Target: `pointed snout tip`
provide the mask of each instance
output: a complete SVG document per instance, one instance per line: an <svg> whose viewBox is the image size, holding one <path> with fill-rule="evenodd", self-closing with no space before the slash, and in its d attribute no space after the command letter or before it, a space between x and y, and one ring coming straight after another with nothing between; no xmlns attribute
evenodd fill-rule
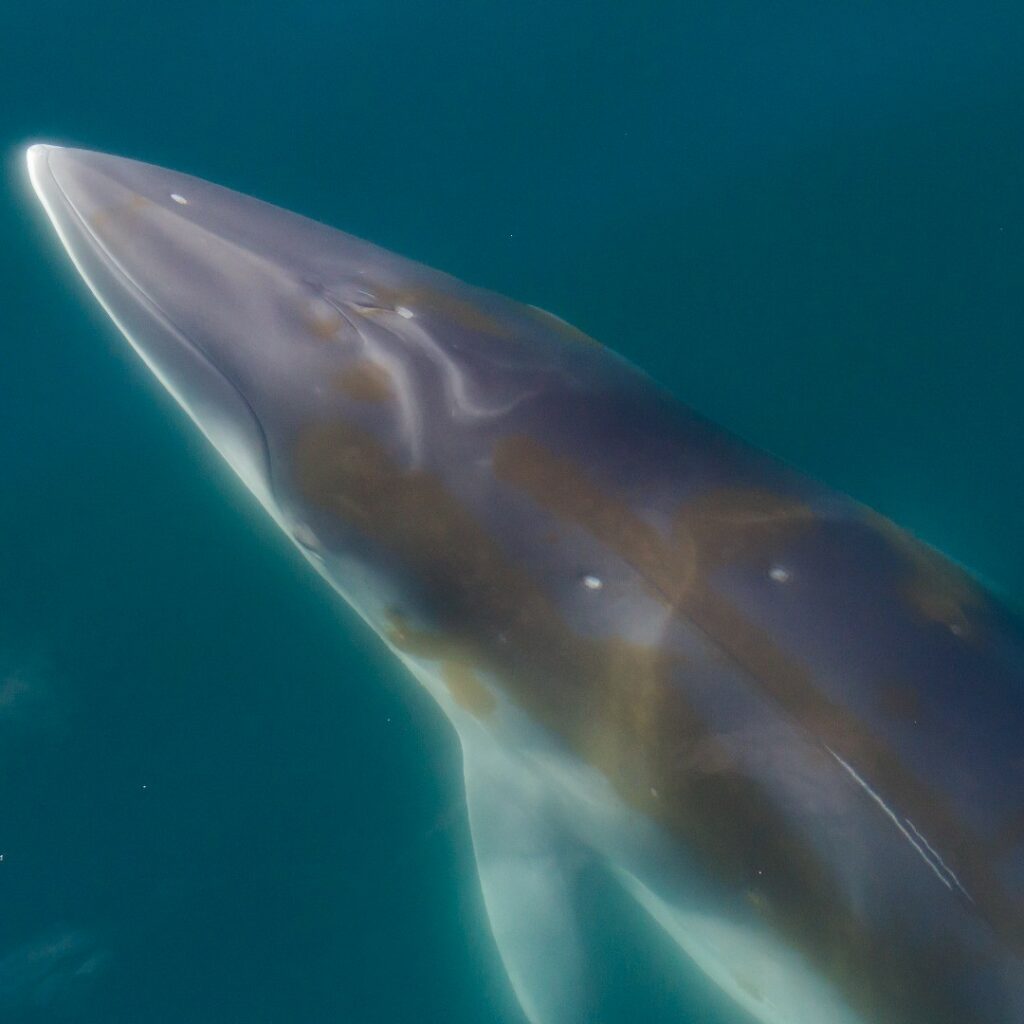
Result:
<svg viewBox="0 0 1024 1024"><path fill-rule="evenodd" d="M25 160L29 179L35 191L39 194L43 176L48 164L49 154L53 151L58 150L60 147L44 143L32 143L25 147Z"/></svg>
<svg viewBox="0 0 1024 1024"><path fill-rule="evenodd" d="M42 143L34 143L25 147L24 153L28 182L39 201L45 206L45 199L43 185L45 170L47 163L47 155L51 147Z"/></svg>
<svg viewBox="0 0 1024 1024"><path fill-rule="evenodd" d="M63 146L42 142L35 142L25 146L24 155L29 182L40 201L47 207L47 199L52 197L61 180L66 181L70 168L67 157L74 155L76 151Z"/></svg>
<svg viewBox="0 0 1024 1024"><path fill-rule="evenodd" d="M46 159L47 154L52 150L60 148L50 144L44 143L31 143L25 149L25 156L26 162L30 170Z"/></svg>

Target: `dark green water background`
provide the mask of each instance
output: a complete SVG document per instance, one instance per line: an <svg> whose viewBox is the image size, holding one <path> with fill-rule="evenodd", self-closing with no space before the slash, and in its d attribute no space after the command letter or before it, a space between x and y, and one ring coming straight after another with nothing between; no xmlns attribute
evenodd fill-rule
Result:
<svg viewBox="0 0 1024 1024"><path fill-rule="evenodd" d="M483 923L452 741L438 716L268 524L87 297L28 197L20 147L35 139L81 145L169 165L260 196L562 315L638 362L704 413L895 518L984 575L1016 604L1024 603L1024 58L1024 6L987 0L758 2L349 0L271 4L57 2L0 4L0 664L0 1021L132 1024L386 1024L520 1021ZM731 1024L739 1019L653 937L623 940L623 908L607 893L593 925L603 958L603 1020Z"/></svg>

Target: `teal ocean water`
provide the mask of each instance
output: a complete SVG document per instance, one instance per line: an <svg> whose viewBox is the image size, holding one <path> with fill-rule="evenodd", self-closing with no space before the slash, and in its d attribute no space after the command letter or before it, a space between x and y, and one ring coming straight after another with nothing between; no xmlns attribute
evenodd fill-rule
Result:
<svg viewBox="0 0 1024 1024"><path fill-rule="evenodd" d="M21 149L31 140L81 145L174 167L259 196L561 315L628 356L702 412L897 520L980 573L1015 604L1024 604L1024 71L1024 8L991 0L759 3L343 0L278 4L6 2L0 37L0 736L0 1021L99 1024L464 1024L522 1024L482 918L453 740L440 716L280 537L125 345L72 272L29 195ZM601 1021L739 1024L739 1018L654 935L634 935L630 913L610 887L594 910L602 968Z"/></svg>

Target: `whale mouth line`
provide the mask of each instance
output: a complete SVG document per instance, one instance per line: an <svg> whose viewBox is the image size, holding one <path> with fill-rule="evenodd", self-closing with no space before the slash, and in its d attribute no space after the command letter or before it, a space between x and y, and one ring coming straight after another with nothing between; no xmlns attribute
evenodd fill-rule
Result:
<svg viewBox="0 0 1024 1024"><path fill-rule="evenodd" d="M70 215L84 240L96 251L105 267L125 289L174 339L188 350L212 374L226 385L248 415L260 446L260 459L267 488L273 494L272 467L269 444L264 426L252 405L236 382L210 355L200 343L185 333L110 251L79 211L50 165L52 146L35 145L28 147L27 154L30 181L69 256L97 300L163 385L186 411L217 448L217 441L207 433L207 428L193 410L190 403L166 377L152 358L124 325L76 256L52 208L49 198L37 179L36 150L41 150L47 176L59 195L62 205Z"/></svg>

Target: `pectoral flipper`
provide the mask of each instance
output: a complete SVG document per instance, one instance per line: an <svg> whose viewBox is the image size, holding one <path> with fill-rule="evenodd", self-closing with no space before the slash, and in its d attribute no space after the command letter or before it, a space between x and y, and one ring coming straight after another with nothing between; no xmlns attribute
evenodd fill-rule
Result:
<svg viewBox="0 0 1024 1024"><path fill-rule="evenodd" d="M464 745L467 804L481 887L495 942L519 1002L531 1024L581 1024L589 1019L590 994L583 946L574 906L584 851L563 826L540 781L518 760L481 741Z"/></svg>

